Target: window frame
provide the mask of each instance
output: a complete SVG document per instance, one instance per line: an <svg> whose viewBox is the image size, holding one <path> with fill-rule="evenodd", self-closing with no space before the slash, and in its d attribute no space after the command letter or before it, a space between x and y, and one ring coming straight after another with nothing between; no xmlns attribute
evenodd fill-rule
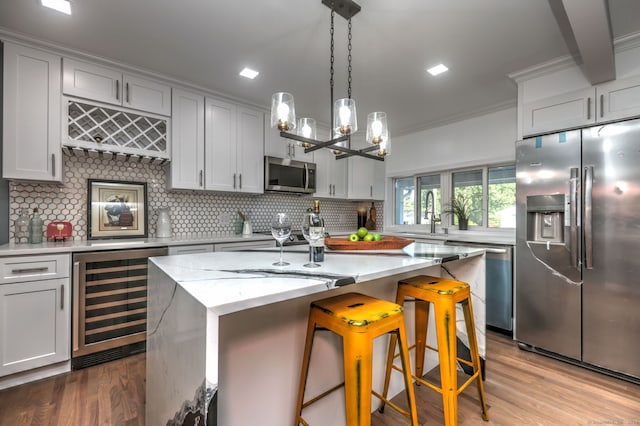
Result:
<svg viewBox="0 0 640 426"><path fill-rule="evenodd" d="M440 175L440 182L441 198L436 201L440 203L440 212L445 209L446 201L451 199L453 192L453 174L467 171L482 170L482 225L470 225L469 229L478 231L499 233L502 232L513 232L516 228L500 227L489 227L489 170L494 168L515 166L515 162L503 162L493 164L471 166L462 168L437 171L438 170L417 173L410 175L400 175L392 178L392 193L393 204L391 207L392 215L390 215L391 221L389 227L403 232L420 229L424 230L427 225L420 216L421 210L420 187L419 183L421 177L437 175ZM414 224L401 224L397 223L396 212L396 180L412 178L414 186ZM452 216L443 214L440 217L441 221L436 224L437 232L442 232L442 228L457 229Z"/></svg>

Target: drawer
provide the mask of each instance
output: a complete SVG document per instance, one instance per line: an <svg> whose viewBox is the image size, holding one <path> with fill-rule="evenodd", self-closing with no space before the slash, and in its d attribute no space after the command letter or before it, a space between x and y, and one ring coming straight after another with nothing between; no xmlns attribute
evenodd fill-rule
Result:
<svg viewBox="0 0 640 426"><path fill-rule="evenodd" d="M198 245L176 246L169 247L168 252L169 255L194 254L203 253L210 253L214 251L214 244L200 244Z"/></svg>
<svg viewBox="0 0 640 426"><path fill-rule="evenodd" d="M60 278L65 278L70 276L70 254L59 254L57 255L43 255L6 257L0 258L0 284L22 282Z"/></svg>

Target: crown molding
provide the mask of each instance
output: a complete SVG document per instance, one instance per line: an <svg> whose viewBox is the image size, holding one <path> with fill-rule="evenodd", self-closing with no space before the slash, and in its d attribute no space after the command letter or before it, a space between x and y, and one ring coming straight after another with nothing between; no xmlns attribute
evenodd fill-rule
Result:
<svg viewBox="0 0 640 426"><path fill-rule="evenodd" d="M559 57L547 61L506 75L517 83L518 83L548 74L572 67L573 66L577 66L576 62L571 55L567 55Z"/></svg>
<svg viewBox="0 0 640 426"><path fill-rule="evenodd" d="M640 47L640 31L638 32L632 33L619 37L614 40L614 48L615 52L620 52Z"/></svg>

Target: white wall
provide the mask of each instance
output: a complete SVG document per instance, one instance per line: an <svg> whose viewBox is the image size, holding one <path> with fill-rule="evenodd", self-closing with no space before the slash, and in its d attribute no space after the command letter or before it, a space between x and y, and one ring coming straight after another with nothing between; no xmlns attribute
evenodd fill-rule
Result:
<svg viewBox="0 0 640 426"><path fill-rule="evenodd" d="M397 137L392 140L392 154L385 160L386 168L386 176L390 177L411 175L417 173L445 170L477 165L502 163L515 161L515 144L517 132L517 117L516 108L514 107L484 115L407 135Z"/></svg>

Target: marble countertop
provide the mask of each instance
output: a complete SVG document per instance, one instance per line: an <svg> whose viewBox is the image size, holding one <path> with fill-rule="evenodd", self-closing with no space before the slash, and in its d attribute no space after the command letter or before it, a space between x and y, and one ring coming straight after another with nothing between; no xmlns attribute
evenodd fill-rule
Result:
<svg viewBox="0 0 640 426"><path fill-rule="evenodd" d="M308 253L304 246L290 246L283 259L291 264L283 267L271 265L280 258L277 250L260 250L195 254L151 258L151 262L163 271L197 300L215 313L221 315L323 291L339 285L367 281L414 270L418 267L434 266L453 255L459 258L482 255L484 249L461 247L445 247L431 244L415 243L402 250L390 250L371 252L325 252L325 260L320 268L308 268L303 266L308 260Z"/></svg>
<svg viewBox="0 0 640 426"><path fill-rule="evenodd" d="M55 242L44 242L40 244L30 244L26 243L18 244L12 243L0 245L0 256L66 253L89 251L144 248L206 244L215 244L235 242L245 242L270 240L275 241L271 235L253 234L249 237L245 237L238 235L215 236L201 237L197 236L164 238L126 239L94 240L83 240L79 241L75 240Z"/></svg>

